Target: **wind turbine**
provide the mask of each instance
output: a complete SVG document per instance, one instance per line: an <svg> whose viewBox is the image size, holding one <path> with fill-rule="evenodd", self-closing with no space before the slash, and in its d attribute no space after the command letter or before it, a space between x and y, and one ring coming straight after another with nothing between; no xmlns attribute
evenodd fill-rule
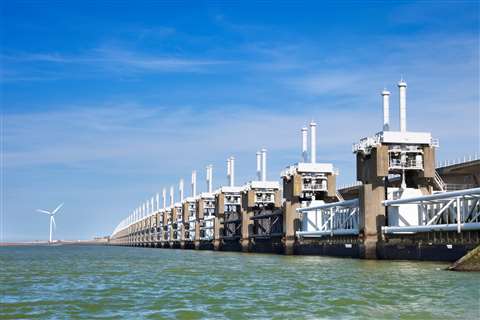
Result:
<svg viewBox="0 0 480 320"><path fill-rule="evenodd" d="M49 215L50 217L50 226L49 239L49 243L52 243L52 228L54 227L56 228L55 220L54 217L55 215L60 209L63 205L65 203L62 203L56 207L52 212L40 209L37 209L38 212L45 213Z"/></svg>

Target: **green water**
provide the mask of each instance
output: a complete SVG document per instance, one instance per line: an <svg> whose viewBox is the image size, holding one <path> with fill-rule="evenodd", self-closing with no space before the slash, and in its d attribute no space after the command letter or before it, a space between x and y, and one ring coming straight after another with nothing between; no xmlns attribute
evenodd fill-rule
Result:
<svg viewBox="0 0 480 320"><path fill-rule="evenodd" d="M447 265L436 263L369 261L321 257L289 256L139 248L79 246L12 247L0 248L0 318L44 319L49 318L61 319L128 318L177 319L226 318L237 319L270 318L283 319L350 318L379 319L478 319L480 315L480 274L450 272L442 270Z"/></svg>

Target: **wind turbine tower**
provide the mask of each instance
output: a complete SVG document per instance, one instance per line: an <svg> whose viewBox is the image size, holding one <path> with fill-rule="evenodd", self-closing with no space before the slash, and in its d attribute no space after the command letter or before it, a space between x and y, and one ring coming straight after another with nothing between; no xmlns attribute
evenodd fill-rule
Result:
<svg viewBox="0 0 480 320"><path fill-rule="evenodd" d="M54 217L56 213L60 210L63 205L63 203L62 203L56 207L52 212L40 209L37 209L38 212L44 213L49 215L50 217L49 240L49 243L52 243L52 231L54 227L56 227L55 221Z"/></svg>

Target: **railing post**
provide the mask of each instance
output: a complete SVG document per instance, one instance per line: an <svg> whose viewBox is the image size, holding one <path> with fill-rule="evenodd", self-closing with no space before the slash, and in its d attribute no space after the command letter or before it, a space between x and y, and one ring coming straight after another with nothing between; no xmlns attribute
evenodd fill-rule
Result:
<svg viewBox="0 0 480 320"><path fill-rule="evenodd" d="M457 197L456 199L456 203L457 209L456 207L457 217L457 232L460 233L461 233L461 210L460 205L461 207L460 197Z"/></svg>

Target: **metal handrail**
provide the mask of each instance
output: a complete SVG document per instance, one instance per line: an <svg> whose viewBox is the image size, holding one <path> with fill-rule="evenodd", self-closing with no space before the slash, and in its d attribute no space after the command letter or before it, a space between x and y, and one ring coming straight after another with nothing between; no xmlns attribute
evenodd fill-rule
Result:
<svg viewBox="0 0 480 320"><path fill-rule="evenodd" d="M297 212L306 212L314 210L323 209L325 209L337 207L349 207L358 206L360 200L356 199L352 199L352 200L341 201L337 202L324 204L316 205L311 206L303 208L299 208L298 207Z"/></svg>
<svg viewBox="0 0 480 320"><path fill-rule="evenodd" d="M466 196L480 196L480 186L479 188L475 188L463 190L440 193L416 197L406 198L394 200L384 200L382 203L386 206L398 205L402 204L418 202L423 202L449 199L457 197Z"/></svg>

